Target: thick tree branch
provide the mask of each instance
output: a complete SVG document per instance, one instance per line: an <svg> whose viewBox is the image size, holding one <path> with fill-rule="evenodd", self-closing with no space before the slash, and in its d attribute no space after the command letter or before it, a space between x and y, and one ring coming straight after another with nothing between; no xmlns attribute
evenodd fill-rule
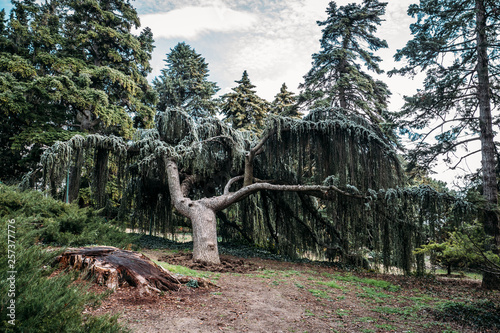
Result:
<svg viewBox="0 0 500 333"><path fill-rule="evenodd" d="M250 195L263 190L276 191L299 192L307 193L307 194L324 198L330 197L332 192L358 199L365 199L364 195L350 193L342 190L333 185L329 186L315 185L277 185L264 182L266 183L257 183L245 186L236 192L229 193L221 196L203 199L198 200L201 202L207 207L213 209L215 212L226 208L233 204L242 200Z"/></svg>
<svg viewBox="0 0 500 333"><path fill-rule="evenodd" d="M192 187L201 179L199 176L195 175L187 175L181 184L181 191L184 197L187 197Z"/></svg>
<svg viewBox="0 0 500 333"><path fill-rule="evenodd" d="M244 179L243 186L247 186L253 184L253 180L254 160L256 155L260 154L263 150L263 146L267 141L270 137L276 133L275 128L266 134L259 142L257 145L250 149L250 151L246 154L245 159Z"/></svg>
<svg viewBox="0 0 500 333"><path fill-rule="evenodd" d="M178 167L176 162L172 159L168 159L166 162L166 168L168 181L168 185L171 199L172 203L177 210L184 216L189 217L190 208L189 206L193 203L190 199L185 197L180 183Z"/></svg>

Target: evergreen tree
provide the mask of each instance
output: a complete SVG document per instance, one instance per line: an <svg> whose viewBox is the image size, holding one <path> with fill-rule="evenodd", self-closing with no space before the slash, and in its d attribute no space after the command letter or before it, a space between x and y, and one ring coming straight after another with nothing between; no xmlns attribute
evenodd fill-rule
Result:
<svg viewBox="0 0 500 333"><path fill-rule="evenodd" d="M327 9L328 17L325 21L318 21L318 26L323 26L320 52L313 54L313 67L304 77L304 82L299 86L302 90L299 100L299 105L316 107L323 106L337 106L352 112L356 112L376 123L385 123L384 117L390 93L385 83L374 79L362 70L360 63L364 64L368 70L373 71L378 74L383 73L379 66L380 58L371 52L383 48L388 48L387 42L374 35L382 20L387 3L380 2L376 0L364 0L362 4L349 4L345 6L338 7L334 1L330 2Z"/></svg>
<svg viewBox="0 0 500 333"><path fill-rule="evenodd" d="M426 187L403 188L400 160L392 146L374 130L375 125L354 114L346 115L341 109L314 109L303 119L284 117L268 117L261 136L251 135L244 129L239 130L215 117L193 118L179 107L157 113L156 130L145 131L135 140L126 141L121 138L100 136L76 137L53 146L44 153L43 164L49 173L65 169L68 154L74 154L73 146L89 149L96 146L109 151L109 155L122 156L119 167L135 171L122 174L122 183L130 184L122 201L124 213L133 218L131 227L173 233L177 226L187 223L177 213L190 219L193 232L193 260L218 264L218 233L226 240L245 239L256 244L293 256L307 252L332 259L340 255L345 262L360 264L367 249L379 255L385 267L396 266L407 272L413 271L415 261L421 274L425 268L423 255L415 259L413 250L437 233L434 228L452 212L458 223L474 213L468 204Z"/></svg>
<svg viewBox="0 0 500 333"><path fill-rule="evenodd" d="M301 114L296 106L296 101L297 99L293 92L288 91L288 89L285 83L283 83L279 93L275 97L274 101L272 103L272 113L279 114L277 115L287 116L295 118L300 118Z"/></svg>
<svg viewBox="0 0 500 333"><path fill-rule="evenodd" d="M66 123L69 119L64 109L55 106L60 96L58 89L64 89L64 83L57 77L47 74L47 68L46 64L50 59L59 40L57 35L53 35L54 27L57 31L57 22L50 13L44 13L43 8L33 1L12 1L13 7L9 19L5 21L3 16L0 49L0 109L2 114L1 131L0 137L2 149L0 178L5 179L18 178L34 166L44 146L52 144L57 140L65 140L69 138L58 125Z"/></svg>
<svg viewBox="0 0 500 333"><path fill-rule="evenodd" d="M69 13L64 21L63 32L65 39L61 54L85 65L79 72L78 67L72 71L79 75L77 82L88 90L86 97L89 102L85 105L71 104L72 109L77 113L78 127L91 132L102 132L128 136L132 135L133 121L146 127L152 127L156 95L147 82L146 76L151 70L149 63L154 45L150 29L143 30L139 36L134 36L131 31L141 25L136 11L127 0L100 0L86 1L64 0L60 11Z"/></svg>
<svg viewBox="0 0 500 333"><path fill-rule="evenodd" d="M159 101L156 109L163 111L169 107L182 107L194 116L214 115L217 110L217 103L213 97L220 88L213 82L208 81L209 72L208 65L203 57L187 44L183 42L176 45L167 56L166 61L166 68L161 70L161 75L153 80L153 85L159 96Z"/></svg>
<svg viewBox="0 0 500 333"><path fill-rule="evenodd" d="M264 126L264 122L269 112L269 107L268 102L261 98L256 94L255 87L250 80L246 69L243 73L241 80L235 81L239 85L232 89L233 91L222 96L223 103L221 112L225 115L225 120L232 124L233 128L238 129L243 129L255 132L261 131Z"/></svg>
<svg viewBox="0 0 500 333"><path fill-rule="evenodd" d="M24 163L32 166L37 163L42 150L59 140L66 140L77 133L111 133L128 137L132 135L134 122L138 127L151 127L154 114L155 95L146 78L151 69L149 65L152 49L152 34L147 28L137 37L131 34L132 27L139 25L137 14L127 1L84 1L54 0L38 4L34 1L14 1L10 17L2 26L0 48L0 83L2 96L0 103L2 115L5 120L2 124L0 139L2 143L2 161L9 160L11 167L2 169L2 179L20 176L15 170L27 171L19 166Z"/></svg>
<svg viewBox="0 0 500 333"><path fill-rule="evenodd" d="M498 251L500 247L500 224L498 214L498 189L495 169L497 165L493 125L499 121L499 117L493 117L492 109L499 107L500 97L497 87L499 83L498 70L500 63L498 42L500 27L500 13L497 2L488 0L447 1L421 0L419 5L411 5L407 13L418 20L410 27L414 37L395 56L396 60L406 59L407 65L400 69L392 72L412 76L421 71L427 71L423 89L413 96L407 97L403 110L399 113L400 121L399 126L416 142L416 147L409 152L410 167L430 168L440 155L453 168L459 167L466 157L480 153L482 157L482 183L483 195L486 202L484 222L485 231L494 238ZM500 279L493 280L486 272L482 284L488 287L500 287ZM480 142L482 147L478 150L470 150L470 143L475 141ZM435 142L429 143L431 137L435 137ZM452 158L458 155L458 159Z"/></svg>

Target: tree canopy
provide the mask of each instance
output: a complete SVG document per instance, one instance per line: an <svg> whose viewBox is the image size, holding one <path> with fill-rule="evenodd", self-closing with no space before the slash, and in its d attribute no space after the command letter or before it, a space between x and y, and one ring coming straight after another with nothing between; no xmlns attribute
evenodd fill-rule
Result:
<svg viewBox="0 0 500 333"><path fill-rule="evenodd" d="M383 72L378 64L383 60L372 52L388 46L387 42L376 36L377 26L381 24L387 3L376 0L364 0L361 5L354 3L338 7L334 1L330 2L327 9L328 18L324 21L317 21L318 25L323 27L320 52L313 54L313 67L304 77L304 82L299 86L302 90L299 101L300 105L325 106L336 106L362 115L375 123L383 123L390 93L386 84L380 80L376 80L362 70L361 63L369 70L379 74Z"/></svg>
<svg viewBox="0 0 500 333"><path fill-rule="evenodd" d="M155 96L145 77L151 70L149 63L153 46L152 34L149 29L144 29L138 37L131 33L133 27L139 27L139 20L135 10L128 1L117 0L109 1L53 1L39 4L34 1L13 1L13 8L8 20L2 20L0 57L2 96L0 102L3 117L2 128L2 150L14 169L25 161L32 168L38 160L41 151L58 140L66 140L76 133L96 133L122 135L130 138L134 127L149 127L153 124ZM6 167L4 178L14 171Z"/></svg>

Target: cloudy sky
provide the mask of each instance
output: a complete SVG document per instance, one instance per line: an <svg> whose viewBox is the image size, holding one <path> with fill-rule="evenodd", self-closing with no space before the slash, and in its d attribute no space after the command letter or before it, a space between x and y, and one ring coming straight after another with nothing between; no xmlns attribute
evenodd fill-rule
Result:
<svg viewBox="0 0 500 333"><path fill-rule="evenodd" d="M326 19L327 0L260 0L256 1L228 0L173 0L138 0L132 3L137 8L143 26L149 26L153 31L156 47L152 61L154 70L151 77L159 75L167 53L179 42L186 42L205 58L209 66L211 81L216 81L221 88L221 94L227 92L237 84L233 81L240 79L244 70L248 71L251 80L260 96L271 101L279 91L282 83L286 83L289 89L297 93L303 77L311 67L312 54L320 50L321 29L315 22ZM393 63L393 55L397 49L403 47L410 38L409 25L413 20L405 14L409 4L416 0L389 0L385 21L380 27L378 35L388 41L390 48L377 53L384 58L383 68L389 70L398 64ZM393 93L391 108L395 110L401 107L403 95L412 94L418 85L410 79L395 77L390 79L385 76L380 77L389 84ZM355 0L337 0L338 6L361 1Z"/></svg>

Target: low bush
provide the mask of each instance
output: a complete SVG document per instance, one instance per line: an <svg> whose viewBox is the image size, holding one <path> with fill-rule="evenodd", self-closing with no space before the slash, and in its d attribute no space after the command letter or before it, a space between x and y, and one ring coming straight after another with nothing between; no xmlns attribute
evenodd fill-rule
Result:
<svg viewBox="0 0 500 333"><path fill-rule="evenodd" d="M496 304L491 301L485 300L479 300L481 301L469 302L455 302L451 301L443 303L437 308L432 311L438 320L447 321L454 321L466 326L474 327L480 329L489 329L500 330L500 304Z"/></svg>
<svg viewBox="0 0 500 333"><path fill-rule="evenodd" d="M102 316L96 317L84 314L85 307L97 305L101 297L89 292L87 284L75 284L75 274L59 274L51 276L55 268L51 266L60 251L50 251L32 243L32 236L20 222L18 227L18 221L0 217L0 236L2 240L0 247L0 267L4 268L0 272L0 331L5 332L96 332L122 332L127 331L117 323L117 317Z"/></svg>
<svg viewBox="0 0 500 333"><path fill-rule="evenodd" d="M18 228L28 231L34 242L57 246L79 246L96 244L113 246L124 248L134 243L137 237L125 233L89 208L83 209L74 204L67 204L45 196L41 193L36 191L19 191L12 187L0 185L0 217L8 219L16 219Z"/></svg>

